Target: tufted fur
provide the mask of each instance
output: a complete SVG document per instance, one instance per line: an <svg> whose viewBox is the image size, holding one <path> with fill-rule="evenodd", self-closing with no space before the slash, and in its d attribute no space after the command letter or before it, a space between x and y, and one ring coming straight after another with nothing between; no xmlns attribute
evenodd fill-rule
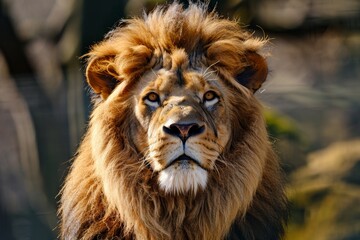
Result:
<svg viewBox="0 0 360 240"><path fill-rule="evenodd" d="M66 239L154 239L281 239L286 218L286 205L280 168L269 142L260 106L253 94L265 80L267 73L266 61L257 53L266 41L254 38L234 22L220 18L214 13L207 13L206 5L192 4L185 10L176 2L164 8L159 7L142 19L128 20L108 35L105 40L94 46L88 55L87 79L90 86L100 97L93 110L88 130L77 153L61 194L61 206L59 212L61 223L61 238ZM180 140L163 132L167 119L179 119L187 117L206 125L205 132L188 139L189 153L199 159L198 166L187 162L185 174L179 174L179 182L169 183L171 175L178 176L175 167L168 171L165 180L159 177L164 171L171 152L178 152ZM204 105L192 95L200 96L207 88L214 89L219 93L219 102ZM148 90L158 91L162 100L161 104L145 101ZM184 183L191 171L195 179L190 179L188 185ZM201 170L205 173L203 179L196 179ZM188 115L184 112L186 107L190 110Z"/></svg>

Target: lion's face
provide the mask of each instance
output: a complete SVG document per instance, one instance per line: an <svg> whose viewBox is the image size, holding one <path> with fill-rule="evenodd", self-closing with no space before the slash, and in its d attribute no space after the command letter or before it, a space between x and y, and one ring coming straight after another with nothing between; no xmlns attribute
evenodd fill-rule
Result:
<svg viewBox="0 0 360 240"><path fill-rule="evenodd" d="M249 35L241 31L237 32L238 26L227 21L213 22L213 25L205 24L201 27L189 20L194 18L185 18L181 21L189 21L182 24L180 39L176 28L172 29L173 34L165 34L161 27L149 28L147 24L135 21L128 26L135 26L121 29L111 37L94 48L90 55L86 74L88 83L96 93L100 95L104 103L121 98L114 106L114 113L108 118L114 118L124 110L129 103L127 110L132 126L115 136L119 138L131 132L131 136L124 137L135 145L136 156L151 168L161 189L167 193L195 193L200 189L205 189L212 173L217 172L218 163L224 162L223 157L234 141L229 141L242 136L234 134L235 129L239 129L248 124L240 119L255 118L256 110L252 112L251 97L240 101L242 93L235 91L243 89L250 94L258 89L266 78L267 68L265 59L255 52L264 43L256 39L251 39ZM109 125L108 119L101 114L93 114L99 116L98 121L105 121L104 125ZM94 148L99 147L95 138ZM124 127L124 123L112 123ZM148 20L157 22L155 18ZM171 26L165 25L164 29Z"/></svg>
<svg viewBox="0 0 360 240"><path fill-rule="evenodd" d="M140 151L145 153L145 159L150 165L153 171L158 173L158 182L161 189L168 193L178 193L191 191L196 193L198 189L205 189L209 172L214 171L215 164L219 159L230 137L230 123L226 107L227 97L224 85L216 74L208 71L204 68L200 69L167 69L163 68L157 71L153 70L144 75L136 90L135 105L135 115L141 126L141 130L136 132L138 137L136 142Z"/></svg>

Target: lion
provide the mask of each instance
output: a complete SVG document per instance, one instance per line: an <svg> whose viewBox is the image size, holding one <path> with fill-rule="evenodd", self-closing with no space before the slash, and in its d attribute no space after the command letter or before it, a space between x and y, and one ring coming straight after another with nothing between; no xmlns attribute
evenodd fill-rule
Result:
<svg viewBox="0 0 360 240"><path fill-rule="evenodd" d="M86 132L62 189L59 212L61 239L207 239L279 239L283 234L287 216L287 205L281 168L268 136L260 104L254 95L266 79L268 71L266 60L259 52L268 40L257 38L245 30L235 21L222 18L203 4L191 2L187 8L176 2L165 6L159 6L143 17L125 20L107 35L104 40L94 46L87 55L86 79L89 85L97 96Z"/></svg>

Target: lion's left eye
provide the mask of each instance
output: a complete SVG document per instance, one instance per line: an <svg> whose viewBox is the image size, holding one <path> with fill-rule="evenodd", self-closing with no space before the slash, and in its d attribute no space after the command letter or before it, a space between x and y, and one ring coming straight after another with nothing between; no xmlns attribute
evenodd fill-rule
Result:
<svg viewBox="0 0 360 240"><path fill-rule="evenodd" d="M203 97L203 101L206 107L209 107L215 104L219 101L219 96L213 91L209 91L205 93Z"/></svg>
<svg viewBox="0 0 360 240"><path fill-rule="evenodd" d="M155 108L159 106L160 102L160 98L158 94L154 92L152 92L148 93L144 98L144 101L148 106L155 107Z"/></svg>
<svg viewBox="0 0 360 240"><path fill-rule="evenodd" d="M217 97L217 94L216 93L212 91L209 91L205 93L204 96L204 100L206 101L210 101Z"/></svg>

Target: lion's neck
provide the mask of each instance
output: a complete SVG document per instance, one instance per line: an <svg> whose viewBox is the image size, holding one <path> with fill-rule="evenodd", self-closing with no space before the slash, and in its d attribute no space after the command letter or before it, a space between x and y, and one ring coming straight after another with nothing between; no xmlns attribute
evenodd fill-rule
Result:
<svg viewBox="0 0 360 240"><path fill-rule="evenodd" d="M132 185L134 182L130 180L123 183L124 186L133 186L130 191L128 187L123 193L121 199L117 199L116 206L118 210L121 214L121 218L125 224L128 232L134 231L137 239L223 239L228 232L239 211L239 198L231 200L232 196L221 191L221 188L209 188L202 192L198 192L196 196L184 195L166 195L158 191L157 186L150 181L145 185L140 184ZM215 187L215 182L210 184ZM152 188L147 187L152 185ZM132 179L126 177L125 179Z"/></svg>

